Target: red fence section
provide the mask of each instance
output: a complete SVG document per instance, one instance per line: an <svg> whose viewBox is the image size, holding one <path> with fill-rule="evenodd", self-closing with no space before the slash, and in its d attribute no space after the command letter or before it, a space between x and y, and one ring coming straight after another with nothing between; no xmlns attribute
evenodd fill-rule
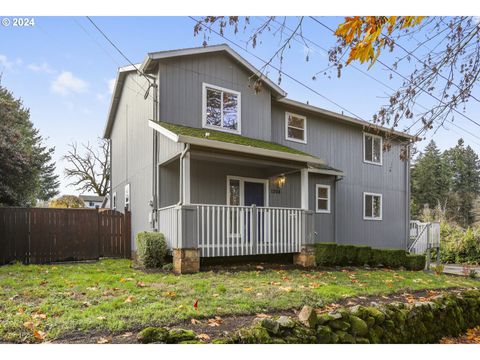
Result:
<svg viewBox="0 0 480 360"><path fill-rule="evenodd" d="M25 263L41 264L62 261L98 259L100 257L116 257L131 258L130 249L131 219L129 211L124 214L116 211L100 209L64 209L42 208L0 208L0 264L18 261Z"/></svg>

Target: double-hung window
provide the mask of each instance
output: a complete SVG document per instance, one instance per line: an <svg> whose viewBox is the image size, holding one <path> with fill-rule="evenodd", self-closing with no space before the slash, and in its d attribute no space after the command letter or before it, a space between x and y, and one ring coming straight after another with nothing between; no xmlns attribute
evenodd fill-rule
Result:
<svg viewBox="0 0 480 360"><path fill-rule="evenodd" d="M383 209L382 198L382 194L370 193L364 192L364 220L382 220L382 213Z"/></svg>
<svg viewBox="0 0 480 360"><path fill-rule="evenodd" d="M330 213L330 186L328 185L317 184L316 187L316 212L319 213Z"/></svg>
<svg viewBox="0 0 480 360"><path fill-rule="evenodd" d="M383 140L381 136L365 133L364 134L364 162L377 165L382 165L383 145Z"/></svg>
<svg viewBox="0 0 480 360"><path fill-rule="evenodd" d="M223 131L235 133L241 133L241 94L235 91L204 83L203 84L203 127Z"/></svg>
<svg viewBox="0 0 480 360"><path fill-rule="evenodd" d="M285 118L285 126L286 140L298 142L303 143L307 143L307 132L306 134L307 128L307 120L305 116L303 116L287 112L286 111Z"/></svg>

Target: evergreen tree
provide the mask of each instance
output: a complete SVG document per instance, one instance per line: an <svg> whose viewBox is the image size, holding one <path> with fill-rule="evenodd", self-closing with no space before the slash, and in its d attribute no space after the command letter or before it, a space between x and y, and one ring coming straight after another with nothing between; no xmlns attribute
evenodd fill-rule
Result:
<svg viewBox="0 0 480 360"><path fill-rule="evenodd" d="M411 210L413 215L418 215L421 210L427 205L432 209L439 205L444 209L451 185L451 173L449 169L449 165L445 158L437 147L433 139L426 147L424 152L419 156L415 162L411 172L411 180L412 202Z"/></svg>
<svg viewBox="0 0 480 360"><path fill-rule="evenodd" d="M15 99L12 93L0 84L0 205L7 206L31 206L35 204L37 199L47 200L50 195L56 194L58 187L58 178L54 173L55 165L52 161L53 148L47 148L42 144L43 140L39 133L30 120L30 114L28 109L24 107L21 99Z"/></svg>
<svg viewBox="0 0 480 360"><path fill-rule="evenodd" d="M459 139L457 145L453 148L444 152L447 158L452 172L452 192L456 194L457 202L455 208L450 208L451 216L461 225L465 227L470 226L474 221L474 201L480 193L480 162L478 156L470 146L465 147L463 139Z"/></svg>

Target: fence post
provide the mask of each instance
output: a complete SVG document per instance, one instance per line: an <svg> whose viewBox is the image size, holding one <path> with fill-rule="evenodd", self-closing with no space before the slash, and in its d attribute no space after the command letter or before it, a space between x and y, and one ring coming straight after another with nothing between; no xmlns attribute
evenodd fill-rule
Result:
<svg viewBox="0 0 480 360"><path fill-rule="evenodd" d="M258 242L257 235L257 222L258 218L257 214L258 212L257 208L255 204L252 204L252 208L251 215L252 216L251 223L252 243L252 254L255 255L257 254L257 240ZM266 224L262 225L265 226L265 225Z"/></svg>
<svg viewBox="0 0 480 360"><path fill-rule="evenodd" d="M124 220L125 226L125 230L124 234L125 238L124 240L125 244L124 243L125 253L125 258L130 259L131 257L131 213L129 210L125 209Z"/></svg>

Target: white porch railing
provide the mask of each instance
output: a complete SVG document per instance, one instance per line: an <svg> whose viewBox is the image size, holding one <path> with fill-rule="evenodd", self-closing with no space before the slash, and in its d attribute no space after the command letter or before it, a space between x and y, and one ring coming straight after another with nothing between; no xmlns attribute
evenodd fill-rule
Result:
<svg viewBox="0 0 480 360"><path fill-rule="evenodd" d="M157 213L159 230L164 235L169 249L177 247L178 237L179 233L178 228L180 207L176 205L172 205L164 208L159 209Z"/></svg>
<svg viewBox="0 0 480 360"><path fill-rule="evenodd" d="M300 209L283 208L210 205L197 205L198 245L202 257L229 256L290 253L299 252L301 245L305 238L305 212Z"/></svg>
<svg viewBox="0 0 480 360"><path fill-rule="evenodd" d="M419 254L424 254L428 248L439 247L440 245L440 223L436 222L427 223L423 223L419 221L410 221L410 238L411 244L408 249L409 252Z"/></svg>

